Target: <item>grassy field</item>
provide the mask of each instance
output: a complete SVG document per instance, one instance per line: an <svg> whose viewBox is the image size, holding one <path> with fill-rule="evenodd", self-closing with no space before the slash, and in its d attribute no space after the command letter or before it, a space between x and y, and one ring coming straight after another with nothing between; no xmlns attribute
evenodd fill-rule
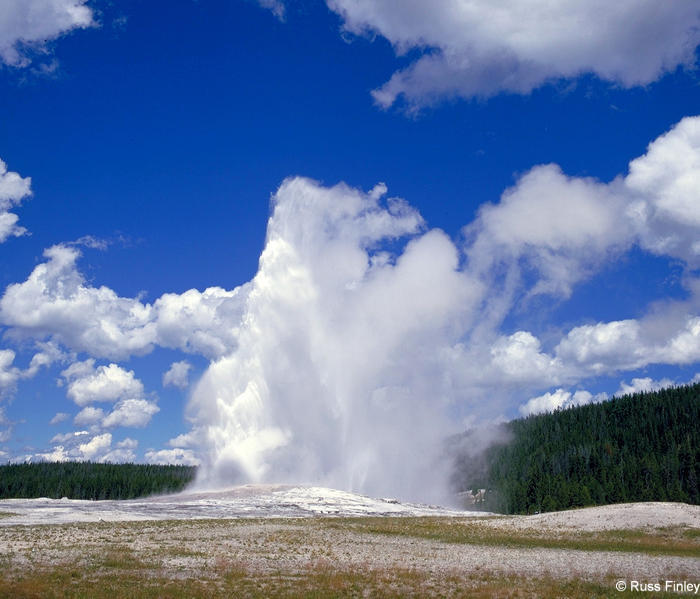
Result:
<svg viewBox="0 0 700 599"><path fill-rule="evenodd" d="M681 527L636 531L608 531L556 535L526 531L494 529L484 522L446 518L402 518L322 518L255 520L193 520L75 524L0 527L0 597L170 598L249 597L542 597L546 598L635 597L641 594L615 591L615 581L631 579L637 572L643 580L657 581L666 576L698 583L700 571L700 540L697 529ZM654 597L678 597L674 594L658 594Z"/></svg>

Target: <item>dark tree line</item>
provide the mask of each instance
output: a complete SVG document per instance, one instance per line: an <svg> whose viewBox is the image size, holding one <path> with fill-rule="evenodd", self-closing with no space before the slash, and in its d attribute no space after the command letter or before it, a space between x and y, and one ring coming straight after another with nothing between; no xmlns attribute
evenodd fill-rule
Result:
<svg viewBox="0 0 700 599"><path fill-rule="evenodd" d="M602 403L586 405L512 421L503 425L498 434L510 441L493 444L479 456L462 454L457 460L454 481L459 491L486 489L486 494L478 507L504 513L527 513L565 509L573 507L637 501L675 501L700 504L700 383L616 398ZM460 447L467 447L473 433L466 433L459 441Z"/></svg>
<svg viewBox="0 0 700 599"><path fill-rule="evenodd" d="M83 462L41 462L33 463L8 464L0 466L0 499L15 498L35 498L39 497L81 499L128 499L156 494L176 492L181 490L194 479L196 468L190 466L168 465L118 464Z"/></svg>

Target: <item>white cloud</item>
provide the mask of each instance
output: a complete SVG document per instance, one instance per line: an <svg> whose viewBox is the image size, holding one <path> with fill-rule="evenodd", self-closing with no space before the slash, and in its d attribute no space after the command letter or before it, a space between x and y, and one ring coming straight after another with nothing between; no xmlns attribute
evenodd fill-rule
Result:
<svg viewBox="0 0 700 599"><path fill-rule="evenodd" d="M74 431L72 432L55 434L50 441L52 443L67 443L73 441L82 437L91 434L87 431Z"/></svg>
<svg viewBox="0 0 700 599"><path fill-rule="evenodd" d="M674 382L667 378L659 380L654 380L649 377L645 377L643 378L633 378L629 384L622 380L619 388L615 395L618 396L653 391L673 386Z"/></svg>
<svg viewBox="0 0 700 599"><path fill-rule="evenodd" d="M0 397L14 391L16 385L21 375L20 369L13 365L16 353L12 350L6 349L2 349L0 352Z"/></svg>
<svg viewBox="0 0 700 599"><path fill-rule="evenodd" d="M14 351L9 349L0 349L0 397L11 395L15 391L17 383L21 380L25 379L29 379L35 376L41 367L46 367L58 360L61 360L66 356L53 345L49 344L38 343L36 344L42 349L33 356L29 365L26 369L22 369L15 365L14 362L16 355Z"/></svg>
<svg viewBox="0 0 700 599"><path fill-rule="evenodd" d="M199 436L201 432L195 429L183 434L181 434L169 440L167 443L170 447L178 448L197 447L201 442Z"/></svg>
<svg viewBox="0 0 700 599"><path fill-rule="evenodd" d="M558 166L549 164L535 167L519 179L515 186L505 191L499 204L485 204L480 209L477 218L465 231L468 240L472 242L468 249L471 269L475 272L492 272L500 263L515 265L523 259L529 268L538 273L539 279L531 293L570 295L573 285L590 274L613 251L620 251L632 244L633 224L625 217L626 197L618 191L618 183L605 184L589 178L566 177Z"/></svg>
<svg viewBox="0 0 700 599"><path fill-rule="evenodd" d="M560 376L561 366L557 359L546 354L541 351L541 343L534 335L525 331L518 331L507 337L503 337L495 341L491 348L492 366L497 370L500 379L505 378L510 383L515 382L519 383L549 380Z"/></svg>
<svg viewBox="0 0 700 599"><path fill-rule="evenodd" d="M200 460L191 449L170 449L168 450L149 450L145 452L145 458L147 463L165 465L173 464L197 466L200 464Z"/></svg>
<svg viewBox="0 0 700 599"><path fill-rule="evenodd" d="M31 179L28 177L22 178L17 172L8 172L5 162L0 159L0 243L4 242L11 236L21 236L27 233L25 228L17 225L18 218L17 215L9 211L14 206L18 206L23 199L31 195Z"/></svg>
<svg viewBox="0 0 700 599"><path fill-rule="evenodd" d="M572 393L561 388L552 392L548 392L540 396L532 398L518 408L520 412L523 416L532 415L549 412L606 400L609 397L604 393L594 395L587 391L583 390L579 390Z"/></svg>
<svg viewBox="0 0 700 599"><path fill-rule="evenodd" d="M71 461L77 459L77 456L72 455L67 451L63 445L57 445L49 452L37 453L31 456L27 456L23 461L30 461L35 460L51 462L60 462Z"/></svg>
<svg viewBox="0 0 700 599"><path fill-rule="evenodd" d="M75 363L61 373L64 378L68 383L67 396L79 406L84 406L92 402L113 402L126 399L141 398L144 392L143 385L140 380L136 379L133 371L127 371L113 363L106 366L101 366L94 368L94 359L89 359L84 362Z"/></svg>
<svg viewBox="0 0 700 599"><path fill-rule="evenodd" d="M402 97L411 108L426 105L447 97L491 96L501 92L526 93L550 81L562 78L568 79L591 73L604 80L627 87L649 84L680 65L693 65L695 47L700 43L700 18L695 0L681 0L660 4L655 0L623 0L612 3L601 0L582 2L575 0L508 0L504 2L439 0L429 2L397 3L391 0L326 0L329 7L341 16L345 31L359 35L378 34L389 40L400 55L417 50L424 53L373 93L376 101L386 108Z"/></svg>
<svg viewBox="0 0 700 599"><path fill-rule="evenodd" d="M174 386L184 390L188 386L189 382L188 378L189 372L192 366L188 361L181 361L172 363L168 371L163 375L162 382L163 386Z"/></svg>
<svg viewBox="0 0 700 599"><path fill-rule="evenodd" d="M485 280L489 287L498 287L501 300L493 305L509 311L519 292L526 299L540 293L569 297L575 284L596 272L600 267L635 244L656 253L682 259L689 268L700 266L700 211L700 122L700 116L685 118L649 145L647 153L631 162L629 174L605 183L589 178L567 177L557 165L536 166L520 178L513 187L505 191L499 203L482 205L474 222L465 228L468 269L474 276ZM525 279L534 280L529 289L522 292Z"/></svg>
<svg viewBox="0 0 700 599"><path fill-rule="evenodd" d="M97 459L109 449L111 445L112 437L111 433L103 433L105 434L97 435L87 442L78 445L78 450L84 460L92 460Z"/></svg>
<svg viewBox="0 0 700 599"><path fill-rule="evenodd" d="M57 412L50 421L49 424L51 425L55 425L65 421L69 419L70 417L71 416L67 413L63 412Z"/></svg>
<svg viewBox="0 0 700 599"><path fill-rule="evenodd" d="M134 427L141 428L146 426L150 421L153 415L161 409L155 403L142 399L125 399L118 402L113 411L102 420L102 426L107 427Z"/></svg>
<svg viewBox="0 0 700 599"><path fill-rule="evenodd" d="M638 229L642 245L655 253L677 257L696 267L700 265L700 243L698 233L700 226L700 117L686 117L669 131L652 142L649 146L646 154L630 162L629 175L624 179L625 186L634 200L631 204L631 214Z"/></svg>
<svg viewBox="0 0 700 599"><path fill-rule="evenodd" d="M138 446L138 441L128 437L112 446L112 433L93 434L85 430L56 435L51 439L51 443L58 444L49 452L33 454L30 458L48 461L80 461L87 460L99 462L133 462L136 458L135 450Z"/></svg>
<svg viewBox="0 0 700 599"><path fill-rule="evenodd" d="M87 406L80 411L74 418L73 423L77 426L87 426L96 424L101 421L104 416L104 412L102 409L89 406Z"/></svg>
<svg viewBox="0 0 700 599"><path fill-rule="evenodd" d="M18 338L50 339L75 351L83 351L93 356L119 359L148 353L157 345L215 358L236 347L238 317L246 300L248 285L228 291L214 286L202 292L193 289L180 294L165 294L152 305L143 303L137 299L121 297L113 290L104 286L98 288L87 285L76 264L81 252L74 246L58 245L44 251L47 261L38 265L24 282L9 285L0 301L0 322L11 328L9 335Z"/></svg>
<svg viewBox="0 0 700 599"><path fill-rule="evenodd" d="M140 380L136 378L133 371L128 371L115 364L103 365L96 368L94 358L81 362L76 362L60 374L68 384L66 395L78 405L84 408L74 417L74 423L79 426L96 425L107 428L120 426L129 427L145 427L159 410L158 405L144 398L144 387ZM114 408L106 416L104 410L88 405L94 402L116 402Z"/></svg>
<svg viewBox="0 0 700 599"><path fill-rule="evenodd" d="M4 0L0 5L0 58L5 64L16 67L27 66L31 61L30 56L31 52L46 52L46 43L76 28L83 28L93 26L92 11L87 5L87 0Z"/></svg>
<svg viewBox="0 0 700 599"><path fill-rule="evenodd" d="M153 305L155 332L155 342L164 347L176 348L189 353L199 354L211 359L219 357L235 347L238 331L237 324L247 293L248 286L243 286L230 291L217 287L208 288L203 292L193 289L180 294L165 293Z"/></svg>
<svg viewBox="0 0 700 599"><path fill-rule="evenodd" d="M130 438L126 438L122 441L117 443L115 448L102 456L99 462L121 463L130 462L134 462L136 458L136 455L134 451L138 445L138 441Z"/></svg>
<svg viewBox="0 0 700 599"><path fill-rule="evenodd" d="M84 285L84 279L76 269L75 262L81 253L75 247L55 246L43 252L48 261L38 265L25 282L9 285L0 301L0 319L2 323L13 328L17 335L42 339L48 337L76 351L85 351L94 356L117 358L146 353L152 349L155 336L155 327L150 321L152 308L136 300L120 297L112 290L106 287L95 288Z"/></svg>

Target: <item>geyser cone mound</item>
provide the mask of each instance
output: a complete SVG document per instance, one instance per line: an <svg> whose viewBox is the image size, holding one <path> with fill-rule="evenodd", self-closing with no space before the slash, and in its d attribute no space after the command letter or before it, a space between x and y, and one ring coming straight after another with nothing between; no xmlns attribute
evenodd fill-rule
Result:
<svg viewBox="0 0 700 599"><path fill-rule="evenodd" d="M224 518L340 516L378 516L483 515L483 513L457 511L437 506L407 503L389 498L376 498L323 487L264 484L254 484L213 491L189 491L178 494L123 501L96 501L40 498L36 499L13 499L0 501L0 511L10 512L15 515L0 519L0 525L65 523L74 522Z"/></svg>

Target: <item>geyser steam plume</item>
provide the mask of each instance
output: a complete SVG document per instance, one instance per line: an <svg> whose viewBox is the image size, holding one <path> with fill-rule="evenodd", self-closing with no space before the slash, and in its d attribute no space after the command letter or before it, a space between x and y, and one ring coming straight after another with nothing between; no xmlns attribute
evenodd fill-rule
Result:
<svg viewBox="0 0 700 599"><path fill-rule="evenodd" d="M373 494L425 500L443 500L448 462L441 455L444 437L453 430L450 379L445 373L446 352L461 338L479 295L479 285L458 270L458 251L445 234L438 230L425 231L421 215L400 199L383 199L387 188L379 184L368 195L341 184L327 189L308 179L296 178L285 181L274 196L265 245L255 278L244 286L237 350L211 365L193 392L189 411L204 449L199 485L222 487L245 482L311 483Z"/></svg>

